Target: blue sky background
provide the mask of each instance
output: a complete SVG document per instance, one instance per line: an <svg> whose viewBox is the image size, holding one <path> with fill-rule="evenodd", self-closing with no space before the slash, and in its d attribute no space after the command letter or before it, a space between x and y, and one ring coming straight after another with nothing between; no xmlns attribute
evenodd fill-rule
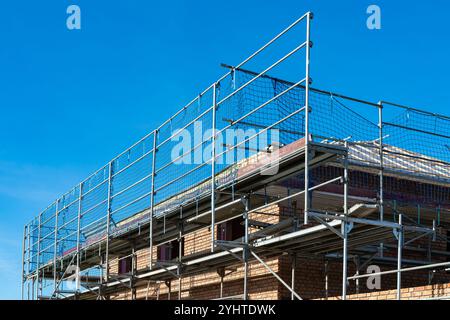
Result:
<svg viewBox="0 0 450 320"><path fill-rule="evenodd" d="M20 297L21 252L23 225L59 196L159 124L223 73L220 63L236 64L307 10L315 12L313 24L312 76L317 87L375 101L385 99L450 115L449 64L450 51L448 14L450 3L444 0L426 2L365 0L328 1L322 0L270 1L255 0L199 1L112 1L98 0L22 1L2 1L0 8L0 282L0 299L16 299ZM71 4L80 5L82 12L82 31L69 31L66 27L66 7ZM366 28L366 8L371 4L378 4L382 10L382 30L372 32Z"/></svg>

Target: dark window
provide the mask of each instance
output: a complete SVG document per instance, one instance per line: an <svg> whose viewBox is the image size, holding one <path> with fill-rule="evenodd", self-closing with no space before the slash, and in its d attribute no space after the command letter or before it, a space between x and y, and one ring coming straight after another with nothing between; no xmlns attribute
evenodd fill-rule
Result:
<svg viewBox="0 0 450 320"><path fill-rule="evenodd" d="M130 255L129 257L123 258L119 260L119 266L118 270L119 274L123 274L131 272L132 266L132 258Z"/></svg>
<svg viewBox="0 0 450 320"><path fill-rule="evenodd" d="M245 232L245 230L243 218L237 218L232 220L222 223L218 225L217 235L217 239L220 240L227 241L231 241L235 240L244 236Z"/></svg>
<svg viewBox="0 0 450 320"><path fill-rule="evenodd" d="M168 243L163 244L159 246L158 245L157 255L157 259L160 261L168 261L173 260L178 258L179 254L179 240L175 240ZM184 254L184 238L182 238L181 241L181 251L182 257Z"/></svg>

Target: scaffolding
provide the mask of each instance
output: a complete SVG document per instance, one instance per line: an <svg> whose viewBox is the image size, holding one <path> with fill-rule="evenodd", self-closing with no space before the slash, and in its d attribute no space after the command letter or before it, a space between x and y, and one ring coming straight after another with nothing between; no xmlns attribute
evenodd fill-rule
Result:
<svg viewBox="0 0 450 320"><path fill-rule="evenodd" d="M447 268L450 262L429 262L424 265L406 268L402 253L406 244L425 237L432 241L439 237L436 228L450 222L447 216L450 206L450 118L424 111L384 101L375 103L311 88L310 65L312 15L309 11L236 66L223 65L228 71L169 119L54 202L24 227L23 246L22 299L103 298L118 288L128 288L135 298L135 288L153 282L164 282L170 287L171 281L178 280L180 288L183 277L237 264L244 266L243 291L239 296L223 297L222 284L225 273L221 274L220 298L248 299L248 263L256 260L289 291L292 299L303 299L295 290L295 263L297 255L321 255L342 260L342 299L346 299L348 283L377 273L348 276L348 260L363 253L367 254L376 245L382 252L394 240L397 249L396 268L379 274L397 273L397 298L401 299L402 273L422 269ZM197 255L183 255L182 240L185 236L203 229L210 229L210 249ZM276 204L293 209L275 224L259 226L259 231L249 232L254 221L249 217ZM243 216L245 235L238 241L217 240L216 225ZM288 283L264 261L287 252L292 258L292 283ZM178 241L178 258L169 262L154 260L153 248L174 240ZM303 65L302 77L293 81L283 80L271 74L289 61ZM291 46L287 53L262 68L258 59L286 38ZM131 271L125 275L111 274L111 255L125 259L131 257ZM138 271L136 267L136 252L145 248L149 250L147 269ZM244 134L224 141L223 136L230 130ZM404 188L414 188L414 195L402 196ZM189 141L186 148L176 149L180 141ZM253 63L262 72L245 69Z"/></svg>

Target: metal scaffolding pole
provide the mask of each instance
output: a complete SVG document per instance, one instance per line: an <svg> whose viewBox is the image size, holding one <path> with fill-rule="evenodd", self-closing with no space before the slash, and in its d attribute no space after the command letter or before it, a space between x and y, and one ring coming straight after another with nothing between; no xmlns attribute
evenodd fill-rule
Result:
<svg viewBox="0 0 450 320"><path fill-rule="evenodd" d="M171 300L171 281L169 280L170 281L166 281L166 285L168 288L168 300Z"/></svg>
<svg viewBox="0 0 450 320"><path fill-rule="evenodd" d="M131 257L132 261L131 266L131 277L130 284L131 294L131 298L132 300L136 300L136 296L135 279L134 280L136 273L137 265L136 252L135 248L135 244L133 243L132 249L132 253Z"/></svg>
<svg viewBox="0 0 450 320"><path fill-rule="evenodd" d="M54 257L53 261L54 285L54 292L57 298L56 292L57 288L57 269L56 265L57 255L57 243L58 237L57 239L58 231L58 206L59 202L57 199L55 207L55 217L54 244Z"/></svg>
<svg viewBox="0 0 450 320"><path fill-rule="evenodd" d="M79 278L80 258L80 248L81 228L81 224L82 204L82 199L83 195L82 188L83 184L81 182L79 185L79 201L78 205L77 226L77 232L76 257L77 255L76 264L76 274L77 272L76 279L76 289L78 292L79 288Z"/></svg>
<svg viewBox="0 0 450 320"><path fill-rule="evenodd" d="M378 110L379 124L378 122L379 136L379 159L380 163L379 178L380 178L379 183L380 184L379 189L379 206L380 220L383 221L384 219L384 189L383 185L384 179L384 164L383 141L383 106L382 102L379 102Z"/></svg>
<svg viewBox="0 0 450 320"><path fill-rule="evenodd" d="M181 300L182 298L182 278L180 274L178 281L179 283L178 282L179 287L178 294L178 300Z"/></svg>
<svg viewBox="0 0 450 320"><path fill-rule="evenodd" d="M401 277L402 261L402 257L403 237L402 216L400 213L399 218L399 223L400 227L398 229L398 242L397 263L397 271L398 269L397 276L397 300L401 300Z"/></svg>
<svg viewBox="0 0 450 320"><path fill-rule="evenodd" d="M26 300L30 300L30 288L29 279L27 279L25 283L26 287Z"/></svg>
<svg viewBox="0 0 450 320"><path fill-rule="evenodd" d="M25 224L24 228L22 249L22 264L21 283L21 300L24 300L24 286L26 281L25 280L25 259L26 243L27 227Z"/></svg>
<svg viewBox="0 0 450 320"><path fill-rule="evenodd" d="M31 246L31 235L29 225L27 228L28 240L27 238L28 246L28 250L27 269L27 274L30 270L31 260L32 255L31 252L32 251ZM30 289L29 278L27 281L27 300L30 300Z"/></svg>
<svg viewBox="0 0 450 320"><path fill-rule="evenodd" d="M349 179L348 160L348 150L349 150L348 146L348 142L346 141L344 145L346 150L346 153L344 157L344 175L343 179L344 185L344 202L343 206L344 214L346 217L348 214L348 187Z"/></svg>
<svg viewBox="0 0 450 320"><path fill-rule="evenodd" d="M305 173L304 179L305 181L304 207L304 224L308 224L308 212L310 204L309 201L309 143L309 97L310 75L310 50L311 46L310 37L310 24L312 17L312 13L308 11L306 22L306 61L305 70L306 74L305 93L305 169L304 167Z"/></svg>
<svg viewBox="0 0 450 320"><path fill-rule="evenodd" d="M153 220L154 216L155 182L156 155L157 149L156 151L157 143L157 136L159 131L155 129L154 133L153 142L152 169L151 182L151 205L149 221L149 269L152 270L153 268Z"/></svg>
<svg viewBox="0 0 450 320"><path fill-rule="evenodd" d="M245 208L243 216L244 220L244 248L243 252L244 268L244 281L243 296L244 300L248 300L248 257L249 253L248 242L249 238L248 237L248 230L249 226L248 222L249 200L248 196L244 196L243 200L244 202L244 206Z"/></svg>
<svg viewBox="0 0 450 320"><path fill-rule="evenodd" d="M218 83L214 83L213 88L213 96L212 119L212 143L211 166L211 252L214 252L215 246L215 174L216 142L216 119L217 97L217 89Z"/></svg>
<svg viewBox="0 0 450 320"><path fill-rule="evenodd" d="M36 261L36 292L35 296L38 301L39 297L39 275L40 255L41 227L41 219L42 213L40 213L38 217L38 236L37 249L36 256L37 254Z"/></svg>
<svg viewBox="0 0 450 320"><path fill-rule="evenodd" d="M224 268L219 270L218 269L218 273L220 277L220 298L223 298L223 294L224 280Z"/></svg>
<svg viewBox="0 0 450 320"><path fill-rule="evenodd" d="M105 269L105 274L106 282L110 281L109 280L109 241L110 235L111 213L111 197L112 185L111 181L112 173L113 169L112 162L109 162L108 167L108 180L107 201L106 222L106 234L105 255L105 265L106 265ZM80 202L81 204L81 199Z"/></svg>
<svg viewBox="0 0 450 320"><path fill-rule="evenodd" d="M179 227L178 246L178 272L178 284L179 288L178 293L178 300L181 300L182 296L182 261L183 245L182 240L183 226L181 222Z"/></svg>
<svg viewBox="0 0 450 320"><path fill-rule="evenodd" d="M342 225L343 245L343 262L342 291L342 300L346 300L347 291L347 287L348 257L348 232L349 222L345 219ZM344 158L344 207L343 205L344 213L344 217L347 218L348 214L348 144L349 143L345 142L346 154Z"/></svg>
<svg viewBox="0 0 450 320"><path fill-rule="evenodd" d="M325 262L324 268L325 278L325 299L328 300L329 290L329 280L328 269L328 265L329 263L327 259Z"/></svg>
<svg viewBox="0 0 450 320"><path fill-rule="evenodd" d="M348 234L347 230L348 226L348 222L344 221L342 229L343 237L343 254L342 258L343 262L342 263L343 267L342 286L342 300L346 300L347 290L347 272L348 246Z"/></svg>
<svg viewBox="0 0 450 320"><path fill-rule="evenodd" d="M378 104L378 113L379 121L378 125L379 133L379 159L380 163L379 178L379 217L381 221L384 221L384 159L383 136L383 103L381 100ZM380 245L380 255L383 256L384 254L384 247L382 242Z"/></svg>
<svg viewBox="0 0 450 320"><path fill-rule="evenodd" d="M295 253L292 256L291 273L291 300L294 300L295 298L295 296L293 292L295 291L295 271L297 264L297 257Z"/></svg>

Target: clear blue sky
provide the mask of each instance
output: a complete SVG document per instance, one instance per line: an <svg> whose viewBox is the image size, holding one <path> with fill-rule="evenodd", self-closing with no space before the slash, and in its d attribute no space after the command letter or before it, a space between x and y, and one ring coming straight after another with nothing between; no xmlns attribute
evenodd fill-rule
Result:
<svg viewBox="0 0 450 320"><path fill-rule="evenodd" d="M195 1L112 1L98 0L22 1L2 1L0 11L0 298L20 298L21 245L23 225L56 198L164 120L225 71L218 66L222 62L234 65L303 13L311 9L315 14L313 34L312 70L313 86L375 101L380 99L391 100L449 115L450 31L448 19L450 2L443 0L413 2L409 1L353 0L340 1L308 0L278 1L259 0ZM66 7L71 4L80 5L82 12L82 31L69 31L66 27ZM382 30L372 32L366 28L366 8L371 4L378 4L382 10Z"/></svg>

